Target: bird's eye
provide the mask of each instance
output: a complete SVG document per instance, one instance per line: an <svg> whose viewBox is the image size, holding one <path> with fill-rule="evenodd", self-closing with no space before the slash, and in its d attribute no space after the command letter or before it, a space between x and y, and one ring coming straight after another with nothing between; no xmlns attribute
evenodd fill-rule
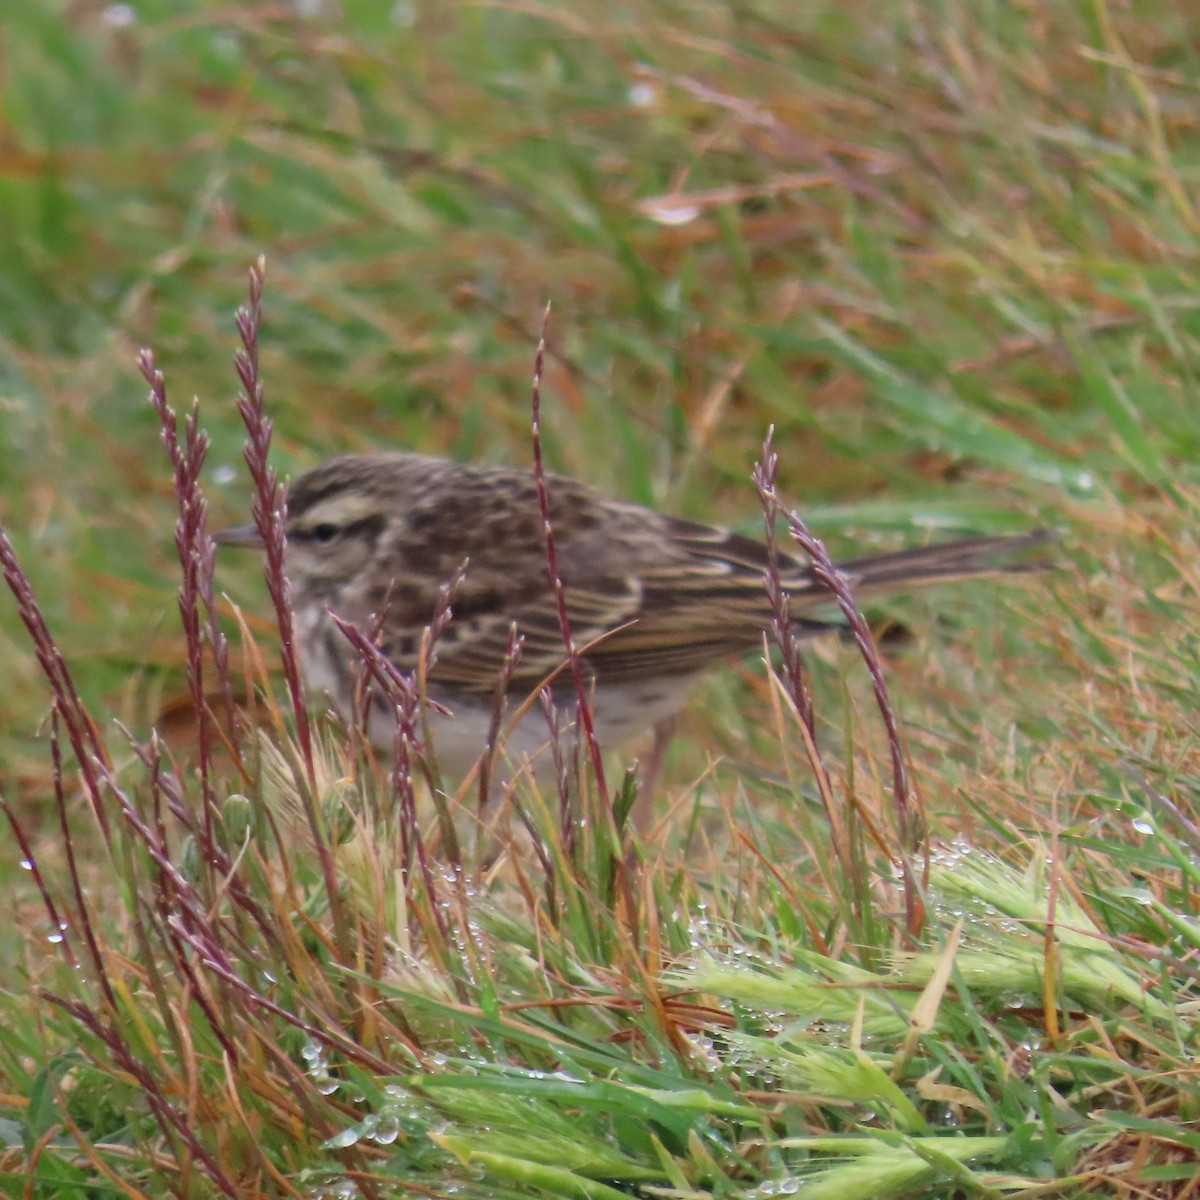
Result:
<svg viewBox="0 0 1200 1200"><path fill-rule="evenodd" d="M339 532L338 526L332 523L327 522L318 524L314 527L312 532L315 539L318 543L326 544L334 540L337 536Z"/></svg>

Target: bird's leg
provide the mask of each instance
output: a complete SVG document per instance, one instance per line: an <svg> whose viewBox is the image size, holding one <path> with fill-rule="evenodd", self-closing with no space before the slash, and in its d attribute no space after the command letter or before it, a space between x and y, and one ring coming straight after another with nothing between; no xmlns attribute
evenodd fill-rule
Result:
<svg viewBox="0 0 1200 1200"><path fill-rule="evenodd" d="M641 839L647 836L650 830L654 797L662 771L668 746L677 728L677 715L673 714L655 723L653 727L653 742L630 814L631 825Z"/></svg>

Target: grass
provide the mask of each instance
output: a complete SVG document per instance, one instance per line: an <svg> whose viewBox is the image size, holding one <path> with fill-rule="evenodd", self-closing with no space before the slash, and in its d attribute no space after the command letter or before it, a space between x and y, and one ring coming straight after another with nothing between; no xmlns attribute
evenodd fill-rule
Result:
<svg viewBox="0 0 1200 1200"><path fill-rule="evenodd" d="M0 605L0 792L23 837L0 862L15 919L0 934L6 973L0 1046L0 1195L646 1195L1194 1195L1199 1081L1195 1070L1197 526L1195 22L1181 6L874 5L364 5L305 18L286 8L9 2L0 77L0 520L92 718L46 681L15 604ZM467 457L530 463L529 376L544 301L555 305L541 398L546 461L625 497L760 529L751 469L775 423L779 496L837 551L1048 523L1063 531L1063 569L1031 585L943 588L880 613L882 663L933 857L903 895L888 737L856 648L833 639L804 653L816 725L801 729L795 687L752 662L716 675L688 710L656 831L633 878L598 788L582 792L595 820L563 830L554 797L524 797L530 847L491 872L435 854L401 779L374 772L318 721L309 765L295 716L270 716L233 767L216 752L199 776L190 663L214 637L180 629L172 527L190 487L166 458L136 352L151 345L178 410L197 392L210 445L202 476L213 525L245 520L249 493L229 362L246 267L265 251L271 267L259 356L276 469L287 476L334 450L392 444ZM257 665L278 660L271 605L254 565L218 562L214 604L236 678L289 712L286 690ZM204 571L187 586L205 629Z"/></svg>

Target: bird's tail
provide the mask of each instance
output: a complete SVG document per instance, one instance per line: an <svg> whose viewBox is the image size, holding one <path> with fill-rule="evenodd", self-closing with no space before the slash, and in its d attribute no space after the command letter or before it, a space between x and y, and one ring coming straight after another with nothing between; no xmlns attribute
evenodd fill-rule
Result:
<svg viewBox="0 0 1200 1200"><path fill-rule="evenodd" d="M840 562L836 565L846 577L856 598L946 581L991 574L1012 574L1043 570L1055 564L1046 555L1033 553L1055 542L1056 536L1051 530L1037 530L1024 533L968 538Z"/></svg>

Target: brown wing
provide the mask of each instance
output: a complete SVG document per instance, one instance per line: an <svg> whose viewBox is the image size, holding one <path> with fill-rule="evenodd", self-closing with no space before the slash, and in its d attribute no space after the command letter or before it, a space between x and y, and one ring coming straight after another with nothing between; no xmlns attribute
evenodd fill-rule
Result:
<svg viewBox="0 0 1200 1200"><path fill-rule="evenodd" d="M639 570L640 597L628 623L586 655L598 677L612 681L664 674L688 674L705 668L717 659L758 647L773 617L765 580L769 560L765 544L720 529L666 518L673 550ZM1046 557L1021 557L1054 539L1046 530L1021 534L973 538L860 558L838 564L857 602L926 585L991 574L1010 574L1047 568ZM789 609L795 631L803 636L830 628L831 623L811 614L830 609L832 596L805 558L788 556L780 562L781 580L789 597Z"/></svg>
<svg viewBox="0 0 1200 1200"><path fill-rule="evenodd" d="M587 495L586 521L568 507L576 489L556 480L563 518L554 528L571 633L596 676L614 680L695 672L720 657L755 645L770 614L763 585L764 550L753 541ZM562 666L566 657L556 595L550 585L542 539L523 528L516 537L485 512L473 524L468 546L459 531L454 550L471 552L465 581L452 607L453 618L439 640L433 679L490 693L503 663L512 624L523 636L522 656L512 686L531 687ZM398 563L387 600L381 592L372 607L388 606L384 649L403 669L415 666L423 629L433 610L433 594L428 588L415 595ZM451 573L448 560L436 564L442 574ZM408 559L413 550L411 539L403 548ZM480 536L489 527L494 536Z"/></svg>

